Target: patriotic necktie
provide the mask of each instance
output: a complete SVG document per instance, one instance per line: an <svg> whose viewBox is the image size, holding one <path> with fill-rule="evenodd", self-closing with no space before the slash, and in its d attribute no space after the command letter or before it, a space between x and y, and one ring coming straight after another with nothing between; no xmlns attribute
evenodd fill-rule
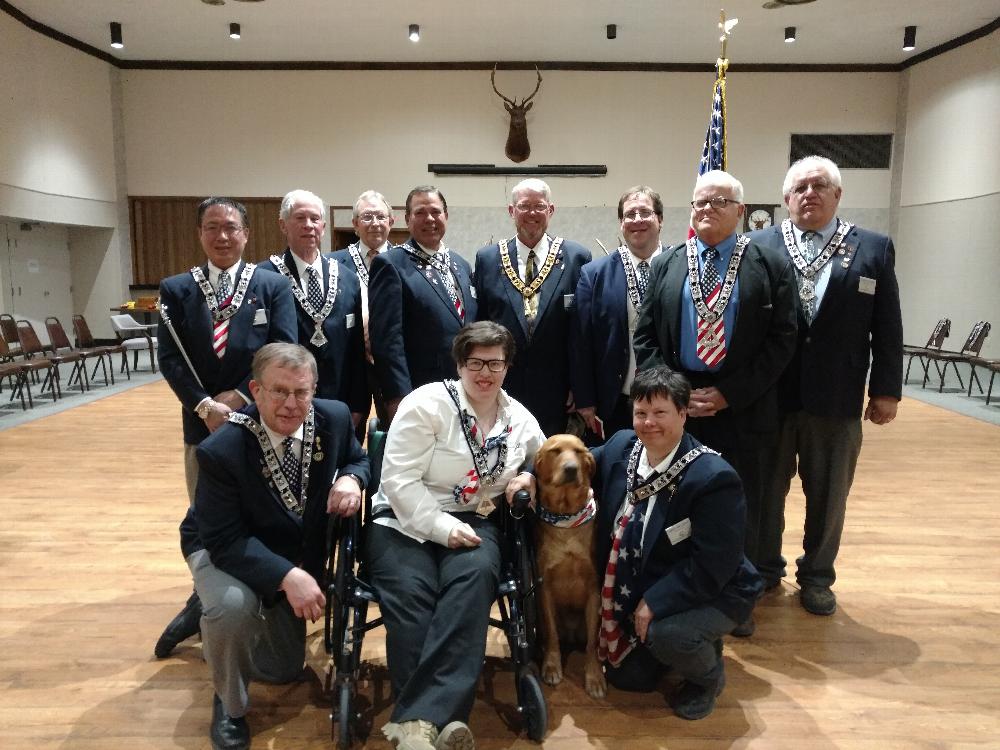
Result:
<svg viewBox="0 0 1000 750"><path fill-rule="evenodd" d="M283 439L283 454L280 463L282 471L289 485L291 492L296 498L299 496L301 487L300 468L300 463L295 451L295 438L288 436Z"/></svg>
<svg viewBox="0 0 1000 750"><path fill-rule="evenodd" d="M649 497L636 503L627 502L625 510L616 526L601 592L601 621L598 650L599 658L617 666L634 647L637 641L629 619L641 597L635 584L641 560L641 542L645 515L648 509ZM650 482L659 474L655 472L648 477Z"/></svg>
<svg viewBox="0 0 1000 750"><path fill-rule="evenodd" d="M699 359L710 367L720 365L726 356L724 319L721 314L712 324L699 317L697 331L697 345L696 352ZM720 277L714 261L719 254L715 247L709 247L703 252L704 263L701 280L701 287L704 300L709 310L713 309L721 293L722 286Z"/></svg>
<svg viewBox="0 0 1000 750"><path fill-rule="evenodd" d="M640 304L644 299L645 295L648 288L650 268L649 263L643 259L637 266L637 287Z"/></svg>
<svg viewBox="0 0 1000 750"><path fill-rule="evenodd" d="M526 297L524 301L524 306L525 316L529 326L533 324L538 311L538 294L536 293L530 297ZM533 249L528 254L525 265L525 277L524 281L526 285L530 284L537 275L537 255Z"/></svg>
<svg viewBox="0 0 1000 750"><path fill-rule="evenodd" d="M816 242L817 233L813 231L807 231L802 233L802 239L804 247L804 257L808 265L818 256L819 252ZM804 310L807 320L811 323L816 313L816 298L814 293L808 300L804 300ZM804 277L799 273L799 286L801 288Z"/></svg>
<svg viewBox="0 0 1000 750"><path fill-rule="evenodd" d="M310 266L306 268L307 278L307 297L314 310L318 311L323 307L324 299L322 285L318 273L314 267Z"/></svg>
<svg viewBox="0 0 1000 750"><path fill-rule="evenodd" d="M224 358L228 338L229 318L215 323L213 331L213 347L218 358ZM230 275L224 270L220 275L216 292L217 303L220 310L225 307L231 302L232 295Z"/></svg>
<svg viewBox="0 0 1000 750"><path fill-rule="evenodd" d="M442 249L429 256L431 265L436 269L460 320L464 325L465 319L465 313L460 291L450 266L450 252L446 249Z"/></svg>

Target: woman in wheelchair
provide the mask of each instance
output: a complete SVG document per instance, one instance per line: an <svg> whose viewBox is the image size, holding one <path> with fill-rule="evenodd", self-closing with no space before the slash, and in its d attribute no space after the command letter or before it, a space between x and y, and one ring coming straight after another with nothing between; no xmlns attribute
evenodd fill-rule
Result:
<svg viewBox="0 0 1000 750"><path fill-rule="evenodd" d="M401 750L475 748L468 722L484 657L490 610L496 596L501 560L496 508L520 488L534 492L534 478L522 471L545 439L536 420L521 404L505 395L501 386L515 350L512 336L504 327L488 321L465 326L455 338L452 351L460 379L426 384L403 398L387 436L379 490L372 502L372 520L366 545L370 573L379 592L380 608L385 623L387 659L395 701L391 720L381 731Z"/></svg>

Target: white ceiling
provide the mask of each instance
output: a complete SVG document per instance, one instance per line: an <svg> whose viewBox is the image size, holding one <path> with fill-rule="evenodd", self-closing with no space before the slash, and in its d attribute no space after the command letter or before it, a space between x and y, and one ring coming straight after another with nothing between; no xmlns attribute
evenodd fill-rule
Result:
<svg viewBox="0 0 1000 750"><path fill-rule="evenodd" d="M295 62L300 61L423 63L462 61L596 62L631 63L713 63L719 52L719 8L724 5L728 16L741 19L728 45L732 64L898 64L915 55L988 24L1000 16L1000 0L825 0L767 10L763 0L429 0L370 0L350 3L343 0L225 0L223 5L209 5L201 0L9 0L10 4L37 21L124 60ZM110 49L108 23L122 22L125 48ZM917 25L917 50L902 52L903 27ZM416 45L406 38L409 23L419 23L423 37ZM235 21L242 24L243 38L237 42L228 38L228 24ZM797 26L798 42L783 43L783 28ZM606 24L618 24L617 40L606 40Z"/></svg>

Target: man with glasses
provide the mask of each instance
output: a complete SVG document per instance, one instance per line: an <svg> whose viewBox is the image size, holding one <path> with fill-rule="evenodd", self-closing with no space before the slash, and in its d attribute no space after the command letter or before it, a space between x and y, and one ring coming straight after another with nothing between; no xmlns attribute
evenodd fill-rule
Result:
<svg viewBox="0 0 1000 750"><path fill-rule="evenodd" d="M687 414L687 431L718 452L735 468L743 483L747 502L745 553L755 565L759 559L759 529L762 486L770 471L778 431L777 381L793 354L797 332L794 272L788 257L756 244L736 231L744 212L743 185L728 173L713 169L697 178L692 201L691 223L695 236L665 252L662 258L653 264L648 296L641 310L633 341L639 370L663 364L686 375L693 387ZM750 636L754 628L752 616L733 633Z"/></svg>
<svg viewBox="0 0 1000 750"><path fill-rule="evenodd" d="M549 186L539 178L528 178L513 187L508 211L516 228L516 235L480 249L476 254L475 283L479 307L478 320L489 320L505 326L514 336L516 352L505 382L505 390L528 409L537 420L546 436L567 431L567 411L572 407L570 376L571 362L569 342L576 286L582 266L591 260L591 253L580 244L547 234L548 225L555 210Z"/></svg>
<svg viewBox="0 0 1000 750"><path fill-rule="evenodd" d="M273 341L297 341L294 299L286 279L241 260L249 235L246 207L230 198L210 197L198 204L198 235L207 263L163 280L159 288L161 317L158 331L160 367L165 379L182 405L185 474L189 499L192 503L199 468L194 454L198 444L226 421L230 413L245 406L252 398L249 385L252 357L259 347ZM201 607L196 594L192 594L184 608L167 626L153 650L158 659L167 657L179 642L197 633Z"/></svg>
<svg viewBox="0 0 1000 750"><path fill-rule="evenodd" d="M632 341L640 307L649 286L651 261L661 254L660 232L662 225L663 207L660 195L648 186L634 186L624 192L618 201L618 216L624 243L617 251L584 265L576 291L576 322L571 349L575 359L571 380L576 406L599 445L619 430L632 428L632 411L629 394L636 371L636 361Z"/></svg>
<svg viewBox="0 0 1000 750"><path fill-rule="evenodd" d="M381 193L368 189L359 196L353 207L352 224L359 240L345 248L331 253L329 257L345 265L355 273L360 281L366 381L368 386L368 396L364 415L368 414L373 400L380 421L387 425L388 417L374 371L374 362L371 352L369 324L369 275L371 263L375 256L386 252L390 248L389 234L394 222L392 207Z"/></svg>
<svg viewBox="0 0 1000 750"><path fill-rule="evenodd" d="M250 747L251 738L245 715L249 704L248 687L252 679L284 684L298 679L304 666L306 623L323 617L326 601L320 585L325 564L327 513L348 517L360 509L363 488L369 479L369 462L354 435L350 413L344 403L313 398L317 382L317 362L303 346L275 342L262 347L253 358L253 376L248 388L255 402L235 414L196 448L200 468L194 504L181 524L182 548L204 608L201 624L203 653L212 675L214 691L210 737L213 747L237 750Z"/></svg>
<svg viewBox="0 0 1000 750"><path fill-rule="evenodd" d="M326 212L323 200L309 191L294 190L285 195L279 211L279 226L286 239L286 249L259 266L263 269L281 273L288 280L296 301L299 343L307 347L316 359L319 373L317 395L322 398L341 400L349 406L357 426L367 414L369 405L363 357L362 298L359 280L352 270L320 254L320 244L326 228Z"/></svg>
<svg viewBox="0 0 1000 750"><path fill-rule="evenodd" d="M806 501L803 555L796 560L801 605L813 615L831 615L836 609L834 562L839 549L847 502L862 441L862 418L880 426L893 420L901 397L903 345L899 291L894 269L894 245L889 237L859 228L836 215L842 192L840 169L829 159L813 156L794 162L784 180L783 195L790 217L782 225L753 233L753 239L793 260L798 284L798 339L795 355L779 381L780 435L777 460L765 488L761 522L760 570L768 585L777 586L786 569L781 552L785 499L796 471L800 476ZM868 403L864 401L869 362Z"/></svg>
<svg viewBox="0 0 1000 750"><path fill-rule="evenodd" d="M444 243L448 217L447 203L441 191L429 184L413 188L406 198L405 219L411 235L407 242L373 257L370 271L370 339L376 377L386 404L386 412L390 423L402 397L421 385L454 377L451 346L455 336L464 324L476 320L477 302L471 283L471 268L466 260Z"/></svg>

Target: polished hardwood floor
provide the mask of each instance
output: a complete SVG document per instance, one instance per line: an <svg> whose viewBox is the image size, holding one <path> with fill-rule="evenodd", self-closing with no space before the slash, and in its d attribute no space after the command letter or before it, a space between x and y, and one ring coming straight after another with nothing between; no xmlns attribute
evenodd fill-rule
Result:
<svg viewBox="0 0 1000 750"><path fill-rule="evenodd" d="M838 570L839 611L829 619L811 616L799 607L794 577L760 602L757 634L748 640L726 639L727 686L713 715L691 723L672 716L662 694L636 695L612 691L607 700L592 700L583 692L581 654L570 654L565 683L546 691L551 716L544 748L927 748L1000 748L1000 428L907 399L895 424L880 429L865 425L865 444L851 501ZM190 592L190 579L178 549L177 526L185 507L178 404L161 381L0 433L0 747L111 750L119 748L206 748L212 690L197 642L187 642L165 661L152 658L154 639ZM309 642L309 667L302 682L286 686L252 686L254 747L329 748L329 700L322 690L326 659L316 624ZM535 745L511 728L512 679L499 659L489 659L471 722L481 748L527 748ZM375 728L367 746L389 747L377 731L390 712L383 663L383 634L375 630L364 643L374 678L361 687ZM802 524L802 499L797 490L789 499L785 554L794 558ZM489 653L501 654L500 636L492 633Z"/></svg>

